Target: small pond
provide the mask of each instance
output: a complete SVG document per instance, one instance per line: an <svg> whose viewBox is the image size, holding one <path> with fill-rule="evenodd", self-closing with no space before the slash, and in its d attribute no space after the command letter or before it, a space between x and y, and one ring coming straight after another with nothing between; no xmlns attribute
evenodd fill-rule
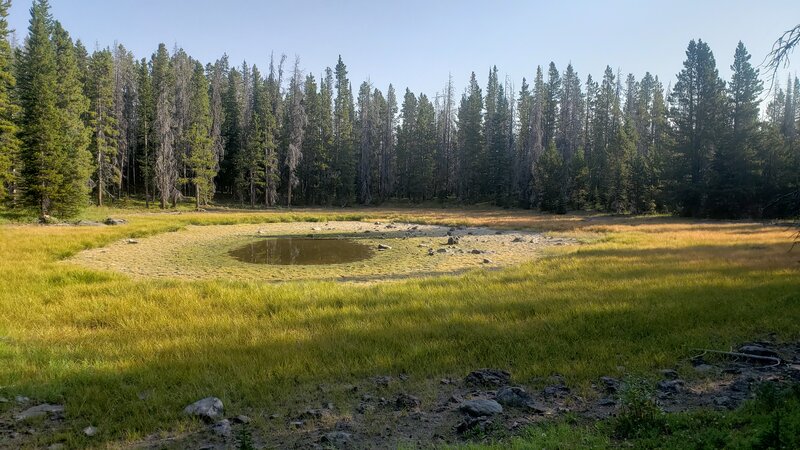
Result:
<svg viewBox="0 0 800 450"><path fill-rule="evenodd" d="M320 265L348 263L368 259L373 253L369 246L351 239L305 238L282 237L276 238L261 239L230 251L230 255L239 261L256 264L287 265Z"/></svg>

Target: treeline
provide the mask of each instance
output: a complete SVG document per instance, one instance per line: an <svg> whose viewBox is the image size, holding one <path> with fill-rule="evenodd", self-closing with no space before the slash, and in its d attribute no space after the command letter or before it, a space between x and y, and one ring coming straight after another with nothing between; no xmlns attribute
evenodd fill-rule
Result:
<svg viewBox="0 0 800 450"><path fill-rule="evenodd" d="M701 40L689 42L683 68L669 91L652 75L622 77L608 66L601 79L581 79L571 64L562 72L551 62L546 72L538 67L532 80L523 79L518 90L493 67L484 91L473 73L460 99L454 91L452 78L432 97L405 90L399 97L392 84L383 92L366 80L354 90L343 59L317 77L302 72L298 58L287 69L285 57L272 59L264 72L252 64L231 65L227 56L205 66L178 48L170 52L163 43L150 58L138 59L121 45L89 53L50 16L48 0L34 0L27 38L21 48L11 49L7 19L10 1L0 0L0 198L11 208L35 208L41 215L73 216L85 205L136 196L166 208L191 197L199 207L223 197L252 206L376 204L393 200L481 202L559 212L586 209L623 213L673 212L693 216L736 217L778 217L795 213L800 182L800 81L796 78L776 89L763 115L760 108L764 87L743 43L734 50L731 81L721 80L710 47Z"/></svg>

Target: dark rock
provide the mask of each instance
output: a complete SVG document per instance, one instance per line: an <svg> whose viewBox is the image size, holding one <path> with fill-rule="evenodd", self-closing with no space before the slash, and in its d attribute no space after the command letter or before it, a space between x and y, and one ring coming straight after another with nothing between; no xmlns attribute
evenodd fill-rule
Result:
<svg viewBox="0 0 800 450"><path fill-rule="evenodd" d="M696 366L695 365L694 370L700 373L708 373L714 371L715 367L711 365L707 364L700 364Z"/></svg>
<svg viewBox="0 0 800 450"><path fill-rule="evenodd" d="M484 252L484 251L476 249L474 249L469 252L472 254L476 254L474 255L483 254Z"/></svg>
<svg viewBox="0 0 800 450"><path fill-rule="evenodd" d="M248 424L252 421L251 420L248 416L244 415L239 415L235 417L232 420L233 423L244 424Z"/></svg>
<svg viewBox="0 0 800 450"><path fill-rule="evenodd" d="M352 434L346 432L340 431L335 431L324 434L319 442L338 448L344 448L351 447L353 444Z"/></svg>
<svg viewBox="0 0 800 450"><path fill-rule="evenodd" d="M497 387L506 385L509 383L511 376L509 372L497 369L484 368L471 372L465 379L466 383L479 386L492 386Z"/></svg>
<svg viewBox="0 0 800 450"><path fill-rule="evenodd" d="M660 371L661 375L666 379L670 380L674 380L679 378L679 375L677 371L673 369L665 369Z"/></svg>
<svg viewBox="0 0 800 450"><path fill-rule="evenodd" d="M392 249L392 247L384 244L378 244L377 248L379 249L377 250L388 250Z"/></svg>
<svg viewBox="0 0 800 450"><path fill-rule="evenodd" d="M526 405L534 399L522 388L517 387L504 386L497 391L495 398L500 405L515 407L521 407Z"/></svg>
<svg viewBox="0 0 800 450"><path fill-rule="evenodd" d="M223 402L219 399L215 397L207 397L196 402L186 407L183 412L187 415L201 418L208 421L212 421L221 416L224 409Z"/></svg>
<svg viewBox="0 0 800 450"><path fill-rule="evenodd" d="M659 382L657 386L658 390L663 393L668 394L672 394L677 393L682 390L685 381L678 379L673 380L667 380Z"/></svg>
<svg viewBox="0 0 800 450"><path fill-rule="evenodd" d="M604 398L599 400L597 403L600 406L612 406L616 405L616 401L614 399L610 398Z"/></svg>
<svg viewBox="0 0 800 450"><path fill-rule="evenodd" d="M53 415L60 414L64 412L64 406L60 405L45 404L41 404L27 409L20 413L14 416L17 421L22 421L38 417L49 415Z"/></svg>
<svg viewBox="0 0 800 450"><path fill-rule="evenodd" d="M464 402L459 406L459 410L473 417L489 416L503 412L502 406L495 400L478 399L474 400L469 400Z"/></svg>
<svg viewBox="0 0 800 450"><path fill-rule="evenodd" d="M380 387L387 387L393 380L391 376L378 376L373 378L373 380L376 385Z"/></svg>
<svg viewBox="0 0 800 450"><path fill-rule="evenodd" d="M421 407L421 401L417 397L404 393L398 395L395 401L395 406L400 409L415 409Z"/></svg>
<svg viewBox="0 0 800 450"><path fill-rule="evenodd" d="M218 422L211 426L211 431L217 435L225 438L229 438L232 434L232 430L231 423L227 418Z"/></svg>
<svg viewBox="0 0 800 450"><path fill-rule="evenodd" d="M490 259L486 258L484 258L482 262L484 263L482 264L491 264L494 262Z"/></svg>
<svg viewBox="0 0 800 450"><path fill-rule="evenodd" d="M730 397L726 396L718 396L713 399L713 402L715 406L723 408L731 408L735 406L735 403Z"/></svg>
<svg viewBox="0 0 800 450"><path fill-rule="evenodd" d="M457 433L462 434L474 430L478 432L485 432L493 423L492 421L487 419L484 416L479 418L468 418L458 424L455 428Z"/></svg>
<svg viewBox="0 0 800 450"><path fill-rule="evenodd" d="M98 222L86 220L80 220L74 225L79 226L103 226L103 224Z"/></svg>
<svg viewBox="0 0 800 450"><path fill-rule="evenodd" d="M450 236L448 239L447 245L458 245L460 241L460 239L456 236Z"/></svg>
<svg viewBox="0 0 800 450"><path fill-rule="evenodd" d="M448 251L448 250L444 248L441 248L437 250L437 253L447 253Z"/></svg>
<svg viewBox="0 0 800 450"><path fill-rule="evenodd" d="M619 380L612 377L606 376L600 378L601 382L605 391L609 393L614 393L618 391L620 384Z"/></svg>
<svg viewBox="0 0 800 450"><path fill-rule="evenodd" d="M515 243L524 242L524 241L521 237L517 237L512 240L512 243Z"/></svg>
<svg viewBox="0 0 800 450"><path fill-rule="evenodd" d="M110 217L105 219L104 223L107 225L113 225L111 226L118 225L122 225L127 223L127 220L118 218L112 218Z"/></svg>
<svg viewBox="0 0 800 450"><path fill-rule="evenodd" d="M779 358L778 353L772 350L766 348L760 345L752 344L748 344L740 347L738 350L741 353L752 355L768 357Z"/></svg>

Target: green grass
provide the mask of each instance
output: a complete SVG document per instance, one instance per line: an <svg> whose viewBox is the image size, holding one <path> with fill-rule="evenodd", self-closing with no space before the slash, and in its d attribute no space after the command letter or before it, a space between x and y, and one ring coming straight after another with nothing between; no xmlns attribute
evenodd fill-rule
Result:
<svg viewBox="0 0 800 450"><path fill-rule="evenodd" d="M600 375L649 374L689 357L693 347L723 348L773 332L781 340L800 339L800 284L798 254L789 252L791 233L784 228L748 223L693 222L667 218L628 218L536 215L528 212L432 210L369 210L154 214L92 209L86 217L126 216L130 224L116 227L49 227L8 224L0 229L0 396L24 395L41 400L64 403L72 432L62 436L71 447L90 445L78 431L91 423L102 431L91 443L133 441L155 431L196 427L179 414L186 404L211 394L222 398L230 415L255 409L287 410L308 400L319 383L342 383L375 375L405 373L422 389L428 379L462 375L479 366L509 369L517 381L529 382L557 371L572 385L586 390ZM482 225L520 229L555 230L559 234L592 240L591 244L506 270L365 286L326 282L297 282L278 285L237 281L134 280L118 274L66 265L59 261L84 249L98 247L123 238L177 230L186 225L249 223L304 220L373 220L380 217L429 223ZM553 440L567 432L554 427Z"/></svg>

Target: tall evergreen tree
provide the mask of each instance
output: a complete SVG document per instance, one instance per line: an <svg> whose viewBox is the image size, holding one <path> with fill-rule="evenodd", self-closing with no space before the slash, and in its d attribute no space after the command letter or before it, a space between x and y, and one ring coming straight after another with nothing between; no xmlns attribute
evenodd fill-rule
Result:
<svg viewBox="0 0 800 450"><path fill-rule="evenodd" d="M188 120L188 134L187 138L188 150L187 165L191 176L190 181L194 188L195 199L197 208L207 204L212 200L214 191L214 179L217 169L217 164L212 133L212 121L209 94L209 85L201 64L195 63L189 91L190 98Z"/></svg>
<svg viewBox="0 0 800 450"><path fill-rule="evenodd" d="M334 196L340 204L344 205L352 201L355 185L355 159L353 130L354 106L352 93L347 75L347 69L340 56L334 70L335 78L336 96L334 102L332 169Z"/></svg>
<svg viewBox="0 0 800 450"><path fill-rule="evenodd" d="M683 214L695 216L702 214L706 207L706 194L709 181L711 162L722 141L722 134L726 127L724 84L719 77L714 56L707 44L701 40L696 41L692 40L688 46L683 70L679 74L672 93L671 119L675 124L676 147L677 159L676 163L677 195L677 204Z"/></svg>
<svg viewBox="0 0 800 450"><path fill-rule="evenodd" d="M304 105L304 95L302 87L302 75L299 65L299 58L296 58L289 87L286 129L288 140L285 162L285 166L287 171L286 195L287 199L287 206L291 206L292 202L292 191L298 182L296 171L299 163L302 158L302 149L304 134L308 119L306 113Z"/></svg>
<svg viewBox="0 0 800 450"><path fill-rule="evenodd" d="M178 158L175 151L175 100L174 77L168 52L164 44L160 44L152 59L152 71L153 93L155 104L155 110L153 131L156 142L154 165L154 175L155 185L159 195L160 207L165 209L168 203L175 206L180 195L177 186L179 177L178 168Z"/></svg>
<svg viewBox="0 0 800 450"><path fill-rule="evenodd" d="M94 189L98 205L103 206L105 197L116 184L120 177L119 170L116 160L118 150L117 141L119 134L117 118L114 113L114 72L113 57L110 50L105 49L94 53L91 58L88 90L90 102L89 122L91 131L91 143L90 147L94 161Z"/></svg>
<svg viewBox="0 0 800 450"><path fill-rule="evenodd" d="M485 176L484 153L484 137L482 132L483 112L483 96L474 72L470 76L469 84L462 98L458 114L458 131L457 136L459 160L459 185L458 194L461 201L470 202L476 201L482 193L480 189Z"/></svg>
<svg viewBox="0 0 800 450"><path fill-rule="evenodd" d="M11 0L1 0L0 5L0 205L5 201L13 197L15 188L20 144L18 137L19 130L16 123L16 118L19 108L15 101L14 92L16 81L12 65L13 61L12 49L9 42L8 11L11 5Z"/></svg>
<svg viewBox="0 0 800 450"><path fill-rule="evenodd" d="M137 148L136 165L139 169L141 181L144 191L146 208L150 204L153 181L154 130L155 104L150 66L147 60L143 58L137 65L137 85L138 101L136 106L137 126Z"/></svg>

